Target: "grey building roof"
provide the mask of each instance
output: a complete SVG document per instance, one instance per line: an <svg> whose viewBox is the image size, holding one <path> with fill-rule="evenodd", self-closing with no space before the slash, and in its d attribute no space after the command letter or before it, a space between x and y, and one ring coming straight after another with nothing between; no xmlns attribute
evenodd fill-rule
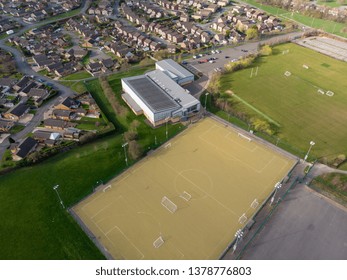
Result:
<svg viewBox="0 0 347 280"><path fill-rule="evenodd" d="M158 69L158 66L165 71L168 71L179 77L181 79L194 76L193 74L177 63L174 60L170 59L166 59L164 60L163 60L156 62L156 69Z"/></svg>
<svg viewBox="0 0 347 280"><path fill-rule="evenodd" d="M151 79L145 75L141 75L139 76L131 77L122 79L136 94L151 110L151 111L155 113L168 110L172 110L179 109L180 105L175 102L168 94Z"/></svg>
<svg viewBox="0 0 347 280"><path fill-rule="evenodd" d="M29 153L37 144L36 140L30 137L27 137L18 147L19 151L16 154L17 156L22 158L26 157Z"/></svg>
<svg viewBox="0 0 347 280"><path fill-rule="evenodd" d="M24 104L19 104L19 105L13 108L9 113L18 117L21 117L29 108L29 106Z"/></svg>

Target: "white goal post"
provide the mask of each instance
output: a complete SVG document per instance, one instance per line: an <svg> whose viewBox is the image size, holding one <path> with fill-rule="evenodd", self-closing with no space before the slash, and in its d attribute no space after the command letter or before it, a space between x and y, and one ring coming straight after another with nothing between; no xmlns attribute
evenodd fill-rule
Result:
<svg viewBox="0 0 347 280"><path fill-rule="evenodd" d="M259 201L258 203L257 199L253 199L255 200L251 203L251 208L256 209L259 205Z"/></svg>
<svg viewBox="0 0 347 280"><path fill-rule="evenodd" d="M291 76L291 72L287 71L283 74L288 77Z"/></svg>
<svg viewBox="0 0 347 280"><path fill-rule="evenodd" d="M171 201L170 199L165 196L164 196L161 201L162 206L164 206L169 212L174 213L176 212L178 208L176 204Z"/></svg>
<svg viewBox="0 0 347 280"><path fill-rule="evenodd" d="M163 236L159 236L153 243L153 247L157 249L157 248L161 247L164 243L165 242L163 238L161 237Z"/></svg>
<svg viewBox="0 0 347 280"><path fill-rule="evenodd" d="M334 92L330 91L327 91L325 94L330 97L334 96Z"/></svg>
<svg viewBox="0 0 347 280"><path fill-rule="evenodd" d="M182 195L181 193L180 196L180 197L186 201L189 201L191 198L191 194L187 193L189 192L183 191Z"/></svg>
<svg viewBox="0 0 347 280"><path fill-rule="evenodd" d="M253 140L251 138L241 133L238 133L238 136L242 138L247 140L247 141L251 142Z"/></svg>
<svg viewBox="0 0 347 280"><path fill-rule="evenodd" d="M243 213L241 217L240 215L239 222L240 224L244 224L247 220L247 217L245 213L244 214Z"/></svg>
<svg viewBox="0 0 347 280"><path fill-rule="evenodd" d="M110 185L109 185L107 186L103 189L103 192L105 192L113 187Z"/></svg>

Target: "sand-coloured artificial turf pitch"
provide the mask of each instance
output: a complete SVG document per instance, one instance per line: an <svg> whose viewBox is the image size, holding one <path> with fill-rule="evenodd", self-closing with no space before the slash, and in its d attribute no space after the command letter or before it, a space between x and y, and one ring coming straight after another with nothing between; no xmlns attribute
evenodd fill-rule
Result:
<svg viewBox="0 0 347 280"><path fill-rule="evenodd" d="M207 118L190 127L171 141L171 146L166 148L164 146L101 188L97 192L74 207L74 211L102 245L115 259L217 259L232 240L236 231L245 225L238 222L244 212L249 219L257 210L249 206L257 198L260 206L273 190L275 183L284 178L296 161L255 141L249 141L239 136L237 131L214 120ZM160 203L165 195L179 208L173 214ZM154 248L153 243L160 235L165 240L164 244L158 248ZM188 202L180 196L185 191L192 196Z"/></svg>

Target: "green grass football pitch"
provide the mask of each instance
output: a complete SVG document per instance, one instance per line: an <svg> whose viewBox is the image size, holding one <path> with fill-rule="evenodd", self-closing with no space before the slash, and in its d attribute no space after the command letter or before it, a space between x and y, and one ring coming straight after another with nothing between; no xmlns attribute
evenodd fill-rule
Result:
<svg viewBox="0 0 347 280"><path fill-rule="evenodd" d="M293 44L284 44L274 48L274 55L260 58L249 68L231 74L227 74L222 77L222 91L232 90L240 99L235 98L237 109L247 112L252 115L261 117L266 116L280 124L279 138L302 151L307 151L311 139L316 143L312 150L312 154L316 157L326 157L331 158L339 154L347 154L347 148L345 144L347 136L346 124L347 120L347 81L346 77L347 69L347 64L303 47ZM317 90L334 92L334 96L329 96L321 93ZM288 77L283 74L287 71L292 74ZM308 69L302 66L307 65Z"/></svg>
<svg viewBox="0 0 347 280"><path fill-rule="evenodd" d="M107 251L116 259L217 259L233 239L236 231L244 226L273 190L275 183L283 179L294 165L296 160L255 141L250 141L238 135L238 131L209 118L207 118L189 128L152 154L97 190L97 192L74 207L75 212ZM159 248L155 248L152 243L160 237L165 241ZM171 202L166 200L162 203L162 197L167 197ZM176 205L178 210L173 212Z"/></svg>

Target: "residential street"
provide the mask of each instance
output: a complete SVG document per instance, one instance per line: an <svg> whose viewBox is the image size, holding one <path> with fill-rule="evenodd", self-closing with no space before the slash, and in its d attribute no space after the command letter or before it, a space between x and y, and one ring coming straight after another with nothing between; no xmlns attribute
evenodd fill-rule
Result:
<svg viewBox="0 0 347 280"><path fill-rule="evenodd" d="M50 84L57 90L60 92L58 96L65 98L69 96L73 96L75 93L74 91L58 82L40 74L31 69L31 68L26 61L24 56L18 49L9 46L5 44L10 37L19 36L24 33L31 29L47 24L53 23L62 19L54 20L49 20L30 25L29 23L19 31L4 39L0 40L0 48L12 54L16 62L17 70L22 73L29 76L33 76L36 80L40 79L43 83ZM11 136L14 140L18 141L33 130L40 122L43 118L44 112L51 106L56 103L58 103L57 98L53 98L47 102L42 106L38 109L34 117L26 126L23 130ZM8 139L0 145L0 159L1 159L9 144ZM83 5L79 13L85 13L91 3L91 0L87 0L83 2Z"/></svg>

